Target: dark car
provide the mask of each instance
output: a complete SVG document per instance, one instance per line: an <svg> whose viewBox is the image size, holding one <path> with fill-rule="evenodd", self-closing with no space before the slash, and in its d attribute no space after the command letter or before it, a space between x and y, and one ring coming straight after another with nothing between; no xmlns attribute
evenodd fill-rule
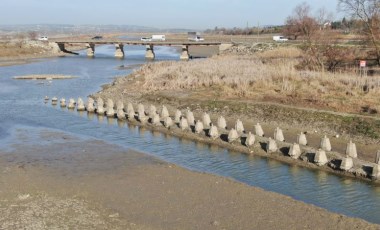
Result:
<svg viewBox="0 0 380 230"><path fill-rule="evenodd" d="M95 36L91 38L94 40L99 40L103 38L102 36Z"/></svg>

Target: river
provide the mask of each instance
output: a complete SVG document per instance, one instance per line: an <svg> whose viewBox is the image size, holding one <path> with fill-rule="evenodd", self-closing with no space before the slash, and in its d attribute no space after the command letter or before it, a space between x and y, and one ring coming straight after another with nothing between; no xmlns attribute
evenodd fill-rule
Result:
<svg viewBox="0 0 380 230"><path fill-rule="evenodd" d="M135 126L122 125L115 120L105 118L100 119L96 116L89 116L85 113L72 112L42 102L45 95L69 98L82 98L101 89L101 85L112 81L115 76L126 75L133 70L119 70L118 66L133 66L145 63L145 48L141 46L125 47L126 59L117 59L113 57L114 49L113 45L96 47L95 58L87 58L83 50L79 56L73 56L42 59L37 62L16 66L0 67L0 104L1 108L0 117L0 149L10 149L12 144L16 142L14 132L19 128L30 130L31 134L40 129L50 129L77 135L105 140L110 143L137 150L189 169L228 177L247 184L290 196L294 198L326 209L330 211L364 219L371 222L380 224L380 187L365 182L341 177L322 172L284 164L269 159L232 152L221 148L169 136L155 132L151 132ZM60 74L78 76L73 79L47 81L41 80L15 80L11 77L31 74ZM155 47L156 60L179 60L179 55L175 48L169 47Z"/></svg>

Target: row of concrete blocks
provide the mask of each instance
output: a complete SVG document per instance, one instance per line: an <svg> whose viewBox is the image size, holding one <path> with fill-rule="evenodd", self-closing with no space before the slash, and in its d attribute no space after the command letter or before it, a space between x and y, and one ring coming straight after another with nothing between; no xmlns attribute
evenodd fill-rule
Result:
<svg viewBox="0 0 380 230"><path fill-rule="evenodd" d="M184 116L180 110L176 110L173 120L170 116L167 107L163 105L160 114L154 105L151 105L148 112L146 112L143 104L138 104L136 113L132 104L129 102L125 111L124 104L120 101L117 102L115 112L114 103L111 99L107 100L106 107L102 98L97 98L95 107L95 101L90 97L85 105L80 97L76 103L73 98L69 98L69 102L66 106L66 101L63 97L60 101L60 107L66 107L80 111L87 111L90 113L97 113L98 115L112 117L122 120L136 120L142 123L150 123L156 126L164 126L169 129L176 124L182 131L190 130L198 134L200 134L206 131L207 136L215 140L221 137L219 130L227 131L227 123L225 118L221 115L217 120L217 125L213 125L209 113L203 113L202 120L195 120L193 113L189 109ZM241 137L245 136L245 145L248 147L254 146L256 140L255 135L250 132L246 134L243 123L238 119L235 124L235 126L228 131L227 141L231 143L239 141ZM321 138L319 149L314 153L314 163L319 166L326 165L329 161L325 151L332 151L330 140L325 136ZM353 158L357 158L357 151L355 143L351 141L347 144L345 155L341 160L340 170L348 171L353 168L354 164ZM297 143L292 144L289 149L288 154L292 159L299 159L302 154L301 146L307 146L307 139L304 133L297 134ZM269 137L266 146L266 153L278 152L277 142L284 142L285 140L282 129L277 127L274 132L273 138ZM380 151L376 155L375 165L372 171L372 177L376 178L380 178ZM260 124L258 123L254 126L255 134L260 137L264 137L264 132ZM57 105L58 98L54 97L51 102Z"/></svg>

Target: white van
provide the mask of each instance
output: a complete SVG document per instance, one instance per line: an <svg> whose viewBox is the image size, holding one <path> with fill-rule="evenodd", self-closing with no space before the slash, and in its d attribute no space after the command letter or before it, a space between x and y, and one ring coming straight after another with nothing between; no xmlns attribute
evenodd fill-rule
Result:
<svg viewBox="0 0 380 230"><path fill-rule="evenodd" d="M287 38L283 36L273 36L273 40L277 42L281 42L288 41L288 38Z"/></svg>
<svg viewBox="0 0 380 230"><path fill-rule="evenodd" d="M48 41L48 37L46 36L42 36L37 39L40 41Z"/></svg>

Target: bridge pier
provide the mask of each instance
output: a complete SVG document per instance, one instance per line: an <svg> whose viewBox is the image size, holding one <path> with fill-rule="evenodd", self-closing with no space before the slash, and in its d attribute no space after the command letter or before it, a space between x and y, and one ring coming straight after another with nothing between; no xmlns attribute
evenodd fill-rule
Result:
<svg viewBox="0 0 380 230"><path fill-rule="evenodd" d="M87 43L89 44L86 44L87 50L87 56L90 57L94 57L95 49L95 44L91 43Z"/></svg>
<svg viewBox="0 0 380 230"><path fill-rule="evenodd" d="M146 45L146 51L145 58L150 60L154 60L155 59L155 55L153 47L153 45Z"/></svg>
<svg viewBox="0 0 380 230"><path fill-rule="evenodd" d="M182 52L180 56L180 60L189 60L188 46L187 45L183 45L182 48Z"/></svg>
<svg viewBox="0 0 380 230"><path fill-rule="evenodd" d="M124 45L122 44L115 44L116 51L115 52L115 57L120 58L124 58L124 48L123 50Z"/></svg>

